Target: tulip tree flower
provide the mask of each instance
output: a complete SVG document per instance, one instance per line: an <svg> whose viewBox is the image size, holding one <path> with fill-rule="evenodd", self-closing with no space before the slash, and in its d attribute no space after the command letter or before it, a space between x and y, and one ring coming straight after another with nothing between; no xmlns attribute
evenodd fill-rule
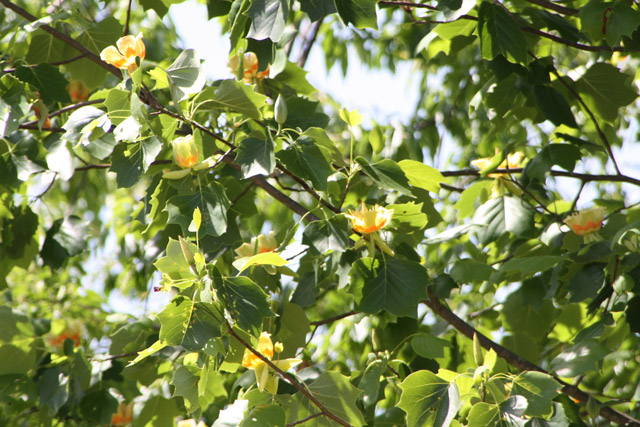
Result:
<svg viewBox="0 0 640 427"><path fill-rule="evenodd" d="M378 231L386 226L389 222L393 214L393 209L386 209L376 204L372 209L368 209L363 202L360 210L350 210L345 216L351 220L351 225L354 231L362 234L362 238L355 244L355 250L369 242L369 253L372 258L375 252L375 246L377 246L382 250L390 255L394 255L393 251L379 236Z"/></svg>
<svg viewBox="0 0 640 427"><path fill-rule="evenodd" d="M232 73L242 77L243 81L248 84L252 84L264 80L269 74L269 68L267 67L264 71L258 72L258 60L256 54L252 52L248 52L243 55L235 55L229 59L227 66Z"/></svg>
<svg viewBox="0 0 640 427"><path fill-rule="evenodd" d="M521 195L522 191L510 181L507 173L490 173L487 177L496 178L492 187L491 197L497 197L502 196L505 192L506 187L512 194ZM498 165L497 169L512 169L521 168L524 160L524 154L521 152L517 152L512 154L508 154L506 159L505 159ZM494 160L495 159L487 157L489 158L482 158L471 161L471 165L482 171L491 165ZM496 148L496 155L500 153Z"/></svg>
<svg viewBox="0 0 640 427"><path fill-rule="evenodd" d="M208 158L203 161L199 161L199 151L194 139L193 135L187 135L185 136L175 138L171 143L173 151L173 157L176 164L183 169L179 170L173 171L165 171L163 174L163 178L170 179L180 179L188 175L192 170L199 171L209 168L215 165L215 160L214 156Z"/></svg>
<svg viewBox="0 0 640 427"><path fill-rule="evenodd" d="M251 257L260 253L275 252L279 245L275 237L274 231L270 231L268 235L260 234L257 238L255 237L251 238L251 243L244 243L234 251L240 257Z"/></svg>
<svg viewBox="0 0 640 427"><path fill-rule="evenodd" d="M242 365L246 368L254 370L258 387L261 392L265 390L273 395L277 394L278 382L278 377L265 362L252 352L247 350L242 361ZM283 347L281 343L276 342L275 347L268 332L262 332L259 339L257 350L260 353L282 371L286 371L302 362L302 360L297 358L279 359L273 360L274 352L278 353L282 351Z"/></svg>
<svg viewBox="0 0 640 427"><path fill-rule="evenodd" d="M133 402L126 404L123 402L121 402L118 407L117 413L112 414L110 426L125 426L131 422L133 417Z"/></svg>
<svg viewBox="0 0 640 427"><path fill-rule="evenodd" d="M601 238L598 232L601 228L603 223L605 213L604 208L598 207L576 212L566 219L565 222L575 234L583 237L585 243L589 243L601 240Z"/></svg>
<svg viewBox="0 0 640 427"><path fill-rule="evenodd" d="M116 44L117 48L114 46L109 46L102 51L100 57L103 61L112 65L120 69L127 69L130 74L134 72L138 67L136 61L136 57L145 58L146 51L145 46L142 40L143 34L140 33L136 36L125 36L119 39Z"/></svg>

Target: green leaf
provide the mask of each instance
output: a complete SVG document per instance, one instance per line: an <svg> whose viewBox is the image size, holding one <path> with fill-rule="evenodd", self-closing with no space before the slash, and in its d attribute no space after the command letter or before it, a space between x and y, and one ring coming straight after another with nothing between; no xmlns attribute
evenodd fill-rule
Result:
<svg viewBox="0 0 640 427"><path fill-rule="evenodd" d="M484 59L493 60L497 55L502 55L513 62L523 64L527 64L527 41L518 23L500 6L486 1L482 1L478 11L478 29L480 40L482 55Z"/></svg>
<svg viewBox="0 0 640 427"><path fill-rule="evenodd" d="M491 199L478 208L473 218L473 222L478 225L483 226L478 232L478 237L483 245L492 242L506 232L510 232L518 236L522 236L529 232L533 226L533 221L534 209L519 198L506 195Z"/></svg>
<svg viewBox="0 0 640 427"><path fill-rule="evenodd" d="M310 84L305 76L309 73L290 61L287 61L283 70L270 80L269 85L274 87L283 86L287 86L294 90L297 94L308 95L315 93L318 90Z"/></svg>
<svg viewBox="0 0 640 427"><path fill-rule="evenodd" d="M302 244L308 245L313 252L319 254L323 254L329 251L343 251L349 248L349 228L347 218L342 215L335 215L326 220L322 220L314 221L307 225L303 233Z"/></svg>
<svg viewBox="0 0 640 427"><path fill-rule="evenodd" d="M506 330L526 334L536 340L539 340L547 336L555 323L555 319L558 313L551 301L547 299L541 304L539 308L525 300L522 294L518 292L514 292L508 296L503 305L501 316L502 323Z"/></svg>
<svg viewBox="0 0 640 427"><path fill-rule="evenodd" d="M19 79L32 85L39 90L40 98L46 104L50 104L53 102L70 103L71 100L66 89L68 82L56 67L45 63L39 64L35 67L17 67L15 74Z"/></svg>
<svg viewBox="0 0 640 427"><path fill-rule="evenodd" d="M289 12L289 7L288 0L252 0L250 8L244 13L251 18L252 22L249 32L246 37L258 40L270 39L275 43L279 42L283 35Z"/></svg>
<svg viewBox="0 0 640 427"><path fill-rule="evenodd" d="M300 128L304 130L313 127L322 128L326 128L329 122L329 117L323 113L319 103L300 97L289 97L287 100L288 115L287 120L283 126L286 128Z"/></svg>
<svg viewBox="0 0 640 427"><path fill-rule="evenodd" d="M480 198L480 203L484 203L490 193L493 182L489 180L482 180L476 182L472 185L464 190L460 196L460 197L453 207L459 211L458 217L462 219L471 215L476 211L475 206L475 202Z"/></svg>
<svg viewBox="0 0 640 427"><path fill-rule="evenodd" d="M211 104L205 104L205 107L228 109L257 120L261 119L261 114L258 109L264 105L266 100L265 96L259 93L253 91L251 87L235 80L223 80L213 96L212 96L209 88L205 89L202 93L195 97L194 103L207 101Z"/></svg>
<svg viewBox="0 0 640 427"><path fill-rule="evenodd" d="M108 171L116 172L116 182L121 189L123 187L128 188L137 183L143 173L147 171L150 166L162 149L162 141L158 138L154 136L132 144L120 144L114 149L112 157L112 164Z"/></svg>
<svg viewBox="0 0 640 427"><path fill-rule="evenodd" d="M595 298L599 289L605 284L605 274L604 269L607 265L603 263L589 263L580 268L571 279L566 289L571 292L570 302L580 302L589 299Z"/></svg>
<svg viewBox="0 0 640 427"><path fill-rule="evenodd" d="M596 62L587 71L575 84L575 89L581 96L586 104L590 109L608 122L614 122L618 117L618 108L631 104L638 96L637 88L632 83L633 77L622 72L617 68L609 64L601 62Z"/></svg>
<svg viewBox="0 0 640 427"><path fill-rule="evenodd" d="M362 426L366 424L361 413L356 404L356 400L362 391L352 385L348 378L335 371L325 371L318 376L308 387L313 396L330 411L354 427ZM299 403L299 409L298 416L301 418L317 412L317 408L310 400L296 392L296 398Z"/></svg>
<svg viewBox="0 0 640 427"><path fill-rule="evenodd" d="M174 389L172 397L180 396L184 398L185 405L190 414L191 413L199 408L198 389L197 384L199 378L192 374L186 366L179 366L175 372L171 383L174 387Z"/></svg>
<svg viewBox="0 0 640 427"><path fill-rule="evenodd" d="M620 40L623 36L631 37L640 25L640 15L637 10L633 8L633 4L632 0L619 0L613 2L613 6L611 14L608 17L606 24L603 28L606 28L606 34L605 38L608 45L613 46L617 45Z"/></svg>
<svg viewBox="0 0 640 427"><path fill-rule="evenodd" d="M240 427L275 427L284 426L286 422L286 415L284 410L281 406L274 404L262 404L264 405L259 405L253 408L245 418Z"/></svg>
<svg viewBox="0 0 640 427"><path fill-rule="evenodd" d="M202 216L202 226L200 230L200 236L210 235L213 236L221 236L227 229L227 211L231 204L226 195L224 188L218 183L214 182L209 184L206 188L191 195L177 195L169 198L165 209L169 214L169 223L179 224L182 228L184 234L188 233L188 228L192 221L192 216L196 207L200 209Z"/></svg>
<svg viewBox="0 0 640 427"><path fill-rule="evenodd" d="M334 172L330 162L331 156L328 150L308 137L301 136L292 144L284 150L278 151L277 156L289 171L298 176L310 180L314 188L321 191L326 191L328 178Z"/></svg>
<svg viewBox="0 0 640 427"><path fill-rule="evenodd" d="M425 164L424 163L412 160L404 160L397 162L412 186L422 188L437 194L440 188L440 184L449 181L438 170Z"/></svg>
<svg viewBox="0 0 640 427"><path fill-rule="evenodd" d="M250 137L241 141L237 151L237 155L234 162L240 166L245 179L258 175L269 176L275 168L275 144L269 134L266 139L261 139Z"/></svg>
<svg viewBox="0 0 640 427"><path fill-rule="evenodd" d="M468 423L467 427L477 427L498 426L502 425L501 420L500 407L494 404L490 404L483 402L474 404L468 415Z"/></svg>
<svg viewBox="0 0 640 427"><path fill-rule="evenodd" d="M39 402L39 407L48 406L53 414L57 413L60 408L66 403L69 397L69 378L60 367L56 367L45 370L38 380Z"/></svg>
<svg viewBox="0 0 640 427"><path fill-rule="evenodd" d="M222 312L219 306L215 303L196 302L189 321L189 325L181 345L188 350L195 351L202 350L207 343L213 338L217 338L221 336L221 326L224 320Z"/></svg>
<svg viewBox="0 0 640 427"><path fill-rule="evenodd" d="M78 36L73 37L77 42L84 46L97 55L105 48L110 45L114 45L117 39L122 36L123 30L122 26L116 18L110 16L94 25ZM101 66L86 58L83 58L79 60L64 64L64 68L71 74L72 80L81 80L90 90L94 90L102 84L108 72ZM67 45L64 52L64 59L68 59L79 56L79 52L71 46Z"/></svg>
<svg viewBox="0 0 640 427"><path fill-rule="evenodd" d="M199 92L203 87L206 81L204 73L200 64L200 60L197 51L193 49L185 49L167 69L166 71L172 99L177 104L182 100L187 98L190 95Z"/></svg>
<svg viewBox="0 0 640 427"><path fill-rule="evenodd" d="M420 333L413 336L411 340L411 348L420 356L425 358L432 359L444 357L444 347L451 347L451 343L448 341L426 333Z"/></svg>
<svg viewBox="0 0 640 427"><path fill-rule="evenodd" d="M249 278L240 276L241 277L217 278L215 281L218 292L224 307L230 314L240 328L250 333L254 336L258 336L262 330L262 318L274 316L267 301L267 296L263 290L259 287Z"/></svg>
<svg viewBox="0 0 640 427"><path fill-rule="evenodd" d="M355 160L360 166L365 174L366 174L382 189L393 191L398 191L405 194L410 195L413 193L409 186L409 182L402 168L394 161L390 159L384 159L376 163L371 164L364 157L358 156Z"/></svg>
<svg viewBox="0 0 640 427"><path fill-rule="evenodd" d="M66 47L65 43L59 40L52 35L46 33L39 34L36 32L33 36L29 45L29 49L25 59L31 64L46 63L60 61L64 59L64 51Z"/></svg>
<svg viewBox="0 0 640 427"><path fill-rule="evenodd" d="M544 271L556 265L565 258L558 256L553 256L550 255L546 256L538 256L517 258L513 258L504 263L501 268L501 271L520 271L523 276Z"/></svg>
<svg viewBox="0 0 640 427"><path fill-rule="evenodd" d="M387 205L385 209L393 209L392 221L390 227L400 232L408 233L414 231L423 229L427 226L428 220L427 216L423 211L423 203L407 202L409 203Z"/></svg>
<svg viewBox="0 0 640 427"><path fill-rule="evenodd" d="M156 427L175 427L175 417L182 412L178 410L175 399L167 399L160 395L156 395L150 397L145 403L143 408L137 417L135 417L133 425L135 427L143 427L150 425Z"/></svg>
<svg viewBox="0 0 640 427"><path fill-rule="evenodd" d="M526 371L521 373L514 379L513 383L512 394L516 394L526 397L528 404L525 412L527 416L537 417L549 417L553 412L553 404L552 399L559 394L561 386L553 377L545 373L533 371Z"/></svg>
<svg viewBox="0 0 640 427"><path fill-rule="evenodd" d="M559 91L549 85L535 85L533 88L533 92L538 106L545 118L557 126L564 124L570 127L577 128L577 125L569 104Z"/></svg>
<svg viewBox="0 0 640 427"><path fill-rule="evenodd" d="M17 374L26 374L35 367L36 359L36 349L19 342L15 342L14 344L9 344L3 343L0 347L0 375Z"/></svg>
<svg viewBox="0 0 640 427"><path fill-rule="evenodd" d="M396 259L392 259L379 265L366 280L362 289L362 298L359 302L357 310L370 314L374 314L384 309L394 315L416 318L417 306L420 300L426 298L426 288L430 281L427 271L418 263L410 261ZM355 264L359 265L360 261Z"/></svg>
<svg viewBox="0 0 640 427"><path fill-rule="evenodd" d="M85 249L87 242L87 232L88 223L75 216L70 216L55 221L51 228L47 231L45 241L41 251L41 255L46 265L56 268L60 267L66 258L77 255Z"/></svg>
<svg viewBox="0 0 640 427"><path fill-rule="evenodd" d="M145 359L151 355L164 348L169 344L165 343L159 340L143 351L138 352L138 356L129 364L131 365L135 364Z"/></svg>
<svg viewBox="0 0 640 427"><path fill-rule="evenodd" d="M559 376L567 378L571 378L586 374L597 370L597 366L601 363L603 358L609 354L608 350L598 342L598 339L589 339L577 343L565 349L552 360L549 367Z"/></svg>
<svg viewBox="0 0 640 427"><path fill-rule="evenodd" d="M157 269L173 281L172 285L182 289L192 285L194 281L198 278L192 271L189 264L186 260L179 241L170 238L166 248L166 252L165 256L158 259L154 264ZM194 253L199 252L197 246L189 242L187 242L188 248Z"/></svg>
<svg viewBox="0 0 640 427"><path fill-rule="evenodd" d="M339 112L340 118L351 127L357 126L361 124L363 119L362 115L356 110L350 111L349 112L346 108L342 108Z"/></svg>
<svg viewBox="0 0 640 427"><path fill-rule="evenodd" d="M194 304L192 300L183 296L178 295L168 304L162 312L157 315L161 325L159 337L161 343L168 345L181 345L184 339L194 308Z"/></svg>
<svg viewBox="0 0 640 427"><path fill-rule="evenodd" d="M347 26L350 22L355 28L371 28L377 31L376 0L335 0L335 5L341 18Z"/></svg>
<svg viewBox="0 0 640 427"><path fill-rule="evenodd" d="M406 412L407 427L418 427L429 425L448 426L460 407L460 401L457 387L454 381L450 383L440 378L431 372L424 370L420 370L409 375L399 386L403 392L397 405ZM439 422L433 420L435 406L436 418Z"/></svg>
<svg viewBox="0 0 640 427"><path fill-rule="evenodd" d="M480 282L488 279L495 271L491 266L485 263L476 261L472 259L462 259L455 262L450 272L451 277L458 283Z"/></svg>
<svg viewBox="0 0 640 427"><path fill-rule="evenodd" d="M542 149L527 165L523 173L523 184L528 183L528 180L535 179L544 184L546 174L551 170L552 166L557 165L570 172L575 168L575 163L582 158L579 148L569 144L549 144Z"/></svg>
<svg viewBox="0 0 640 427"><path fill-rule="evenodd" d="M114 88L108 91L105 101L105 105L107 108L109 118L114 126L119 124L129 117L131 116L130 97L130 92Z"/></svg>
<svg viewBox="0 0 640 427"><path fill-rule="evenodd" d="M118 410L118 400L107 390L98 390L85 395L80 403L80 409L85 420L95 425L109 425L111 421L111 416Z"/></svg>
<svg viewBox="0 0 640 427"><path fill-rule="evenodd" d="M287 358L294 357L298 352L298 348L304 348L307 334L310 330L310 323L304 309L298 305L290 302L284 302L284 310L280 319L280 328L277 335L277 341L283 342L284 350L280 354L280 358Z"/></svg>
<svg viewBox="0 0 640 427"><path fill-rule="evenodd" d="M329 15L337 12L334 0L307 0L300 3L300 9L307 14L313 23L326 15Z"/></svg>

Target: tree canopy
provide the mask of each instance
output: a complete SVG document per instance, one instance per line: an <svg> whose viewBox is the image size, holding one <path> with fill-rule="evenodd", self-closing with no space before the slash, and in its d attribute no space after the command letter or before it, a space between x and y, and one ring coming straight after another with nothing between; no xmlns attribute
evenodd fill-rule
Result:
<svg viewBox="0 0 640 427"><path fill-rule="evenodd" d="M206 0L208 18L218 20L230 45L228 78L212 81L203 74L200 53L186 45L183 50L167 11L182 0L93 0L71 1L0 0L0 391L0 425L229 426L571 426L640 425L640 178L637 158L640 13L632 0L438 0L419 2L384 0ZM395 123L345 108L307 82L307 59L311 50L322 51L327 67L385 69L391 79L398 65L410 63L421 90L413 114ZM163 295L168 302L157 311L147 307Z"/></svg>

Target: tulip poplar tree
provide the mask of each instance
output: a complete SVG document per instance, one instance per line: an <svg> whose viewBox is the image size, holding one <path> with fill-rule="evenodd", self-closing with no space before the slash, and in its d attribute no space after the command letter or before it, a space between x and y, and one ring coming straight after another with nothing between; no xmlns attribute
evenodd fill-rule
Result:
<svg viewBox="0 0 640 427"><path fill-rule="evenodd" d="M201 0L230 43L227 78L211 81L204 76L199 52L180 43L167 13L176 0L0 0L0 425L265 426L577 426L640 425L640 171L637 160L640 11L632 0L435 0L412 2L388 0ZM413 114L393 123L346 109L307 82L307 58L312 49L324 54L325 65L346 71L355 64L386 70L391 79L397 66L410 61L420 91ZM163 297L168 302L155 311L146 307Z"/></svg>

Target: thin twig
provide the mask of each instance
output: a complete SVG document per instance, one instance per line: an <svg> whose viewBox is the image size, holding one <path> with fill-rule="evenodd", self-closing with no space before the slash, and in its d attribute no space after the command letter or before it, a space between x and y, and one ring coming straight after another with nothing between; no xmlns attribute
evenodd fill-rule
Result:
<svg viewBox="0 0 640 427"><path fill-rule="evenodd" d="M351 427L351 425L327 409L311 392L292 377L274 364L274 363L259 352L235 332L230 324L226 322L228 332L247 349L271 368L284 380L290 384L306 397L327 417L333 420L339 424L346 427Z"/></svg>
<svg viewBox="0 0 640 427"><path fill-rule="evenodd" d="M123 36L125 36L129 34L129 27L131 10L132 4L132 0L128 0L128 5L126 13L126 20L124 28Z"/></svg>
<svg viewBox="0 0 640 427"><path fill-rule="evenodd" d="M606 148L610 158L618 175L622 175L617 163L610 144L607 137L602 130L599 125L599 124L590 108L586 104L580 95L580 94L575 91L573 87L567 83L554 68L552 71L569 92L573 95L587 113L595 127L599 137L602 141Z"/></svg>
<svg viewBox="0 0 640 427"><path fill-rule="evenodd" d="M305 423L306 422L319 416L323 415L323 413L322 412L319 412L312 414L304 418L299 420L292 423L286 424L287 427L293 426Z"/></svg>
<svg viewBox="0 0 640 427"><path fill-rule="evenodd" d="M565 15L572 16L578 14L580 10L576 9L567 7L560 4L545 0L526 0L529 2L535 4L544 8L552 10Z"/></svg>
<svg viewBox="0 0 640 427"><path fill-rule="evenodd" d="M49 65L55 66L62 65L74 62L87 56L86 53L79 54L81 55L64 60L47 63ZM6 69L2 71L5 73L11 73L15 72L18 68L14 68L12 69ZM27 64L29 65L25 65L22 67L29 68L34 68L41 64Z"/></svg>
<svg viewBox="0 0 640 427"><path fill-rule="evenodd" d="M112 65L102 61L98 55L88 49L77 41L71 38L46 24L43 24L38 27L82 53L86 55L87 59L91 60L117 77L121 79L122 78L122 74L120 70ZM0 4L2 4L24 18L31 22L37 21L38 19L23 9L7 0L0 0Z"/></svg>
<svg viewBox="0 0 640 427"><path fill-rule="evenodd" d="M310 325L317 326L319 326L334 322L335 321L340 320L344 318L349 317L358 313L354 311L350 311L350 312L343 313L323 320L310 322Z"/></svg>
<svg viewBox="0 0 640 427"><path fill-rule="evenodd" d="M382 0L377 2L379 5L392 6L397 6L417 8L424 8L435 11L441 10L436 7L427 4L411 2L401 1L396 1Z"/></svg>

